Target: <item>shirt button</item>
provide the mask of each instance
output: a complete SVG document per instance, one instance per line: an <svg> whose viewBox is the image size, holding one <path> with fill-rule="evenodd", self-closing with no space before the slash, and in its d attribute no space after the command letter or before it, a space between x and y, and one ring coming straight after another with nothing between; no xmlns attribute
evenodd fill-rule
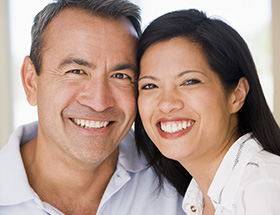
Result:
<svg viewBox="0 0 280 215"><path fill-rule="evenodd" d="M195 206L191 206L190 208L192 212L196 212L197 210Z"/></svg>

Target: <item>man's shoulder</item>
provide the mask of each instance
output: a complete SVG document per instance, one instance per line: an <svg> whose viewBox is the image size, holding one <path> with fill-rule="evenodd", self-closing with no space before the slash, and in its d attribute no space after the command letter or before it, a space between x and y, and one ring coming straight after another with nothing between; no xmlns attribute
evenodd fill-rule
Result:
<svg viewBox="0 0 280 215"><path fill-rule="evenodd" d="M126 214L163 214L177 214L175 215L184 214L181 207L183 197L181 196L171 184L165 181L161 187L159 185L159 181L152 167L149 167L148 163L144 156L137 149L135 142L133 129L131 129L125 138L124 138L119 147L119 158L116 170L109 184L106 195L114 192L115 199L111 202L111 207L115 207L125 201L130 206L123 211L122 212Z"/></svg>
<svg viewBox="0 0 280 215"><path fill-rule="evenodd" d="M14 205L25 202L33 197L33 192L29 185L26 173L22 159L20 151L20 144L23 144L34 138L37 134L37 122L21 126L14 131L9 140L8 144L6 144L0 152L0 172L2 176L0 179L0 205Z"/></svg>
<svg viewBox="0 0 280 215"><path fill-rule="evenodd" d="M135 147L135 139L134 130L132 127L127 134L121 142L121 145L128 145L133 144Z"/></svg>
<svg viewBox="0 0 280 215"><path fill-rule="evenodd" d="M123 140L121 142L119 146L119 154L118 165L120 165L126 170L130 172L138 172L146 168L147 166L147 162L144 156L137 149L135 142L134 134L134 130L130 128L130 130Z"/></svg>
<svg viewBox="0 0 280 215"><path fill-rule="evenodd" d="M155 214L168 215L172 214L177 215L185 214L182 209L182 202L183 198L176 190L172 185L167 182L164 182L162 187L159 186L159 182L157 177L155 173L151 167L145 166L144 168L138 171L134 171L124 170L117 169L112 178L107 188L105 196L108 200L108 201L102 203L102 211L105 214L133 214L138 215L142 214L151 215ZM123 204L125 201L125 205Z"/></svg>

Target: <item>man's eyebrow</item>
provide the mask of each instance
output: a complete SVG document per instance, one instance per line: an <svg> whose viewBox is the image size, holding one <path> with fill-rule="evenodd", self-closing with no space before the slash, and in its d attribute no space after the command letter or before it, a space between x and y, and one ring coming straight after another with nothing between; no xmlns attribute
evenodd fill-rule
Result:
<svg viewBox="0 0 280 215"><path fill-rule="evenodd" d="M115 71L127 70L131 70L136 73L137 72L137 68L134 64L126 63L122 63L124 64L119 64L115 66L114 66L112 70Z"/></svg>
<svg viewBox="0 0 280 215"><path fill-rule="evenodd" d="M75 64L82 66L84 66L90 68L95 68L95 66L89 62L83 59L79 58L66 58L68 59L64 59L59 65L59 68L62 68L68 65ZM126 70L131 70L135 72L136 74L137 68L134 64L124 63L122 64L117 65L111 70L115 71Z"/></svg>
<svg viewBox="0 0 280 215"><path fill-rule="evenodd" d="M65 59L60 63L58 68L62 68L68 65L75 64L82 66L89 67L89 68L93 68L94 66L92 64L85 60L80 58L67 58Z"/></svg>

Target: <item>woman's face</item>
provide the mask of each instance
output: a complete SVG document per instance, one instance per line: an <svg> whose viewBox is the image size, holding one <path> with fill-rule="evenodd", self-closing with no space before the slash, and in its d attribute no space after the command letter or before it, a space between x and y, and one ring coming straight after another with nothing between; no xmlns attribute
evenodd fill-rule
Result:
<svg viewBox="0 0 280 215"><path fill-rule="evenodd" d="M150 138L164 155L169 158L177 160L182 163L192 160L199 159L212 159L224 152L235 140L236 136L233 134L237 125L237 118L232 106L232 93L226 93L217 74L210 69L204 56L199 47L184 38L177 37L170 40L157 43L148 48L140 61L139 94L138 102L140 115L145 129Z"/></svg>

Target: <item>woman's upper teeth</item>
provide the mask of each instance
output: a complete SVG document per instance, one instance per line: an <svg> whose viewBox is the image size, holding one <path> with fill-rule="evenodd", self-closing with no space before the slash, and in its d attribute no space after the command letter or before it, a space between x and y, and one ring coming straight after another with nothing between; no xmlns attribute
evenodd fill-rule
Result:
<svg viewBox="0 0 280 215"><path fill-rule="evenodd" d="M194 124L194 121L191 121L183 120L181 121L167 121L163 122L163 120L160 124L161 130L168 133L174 133L185 129L189 127Z"/></svg>

